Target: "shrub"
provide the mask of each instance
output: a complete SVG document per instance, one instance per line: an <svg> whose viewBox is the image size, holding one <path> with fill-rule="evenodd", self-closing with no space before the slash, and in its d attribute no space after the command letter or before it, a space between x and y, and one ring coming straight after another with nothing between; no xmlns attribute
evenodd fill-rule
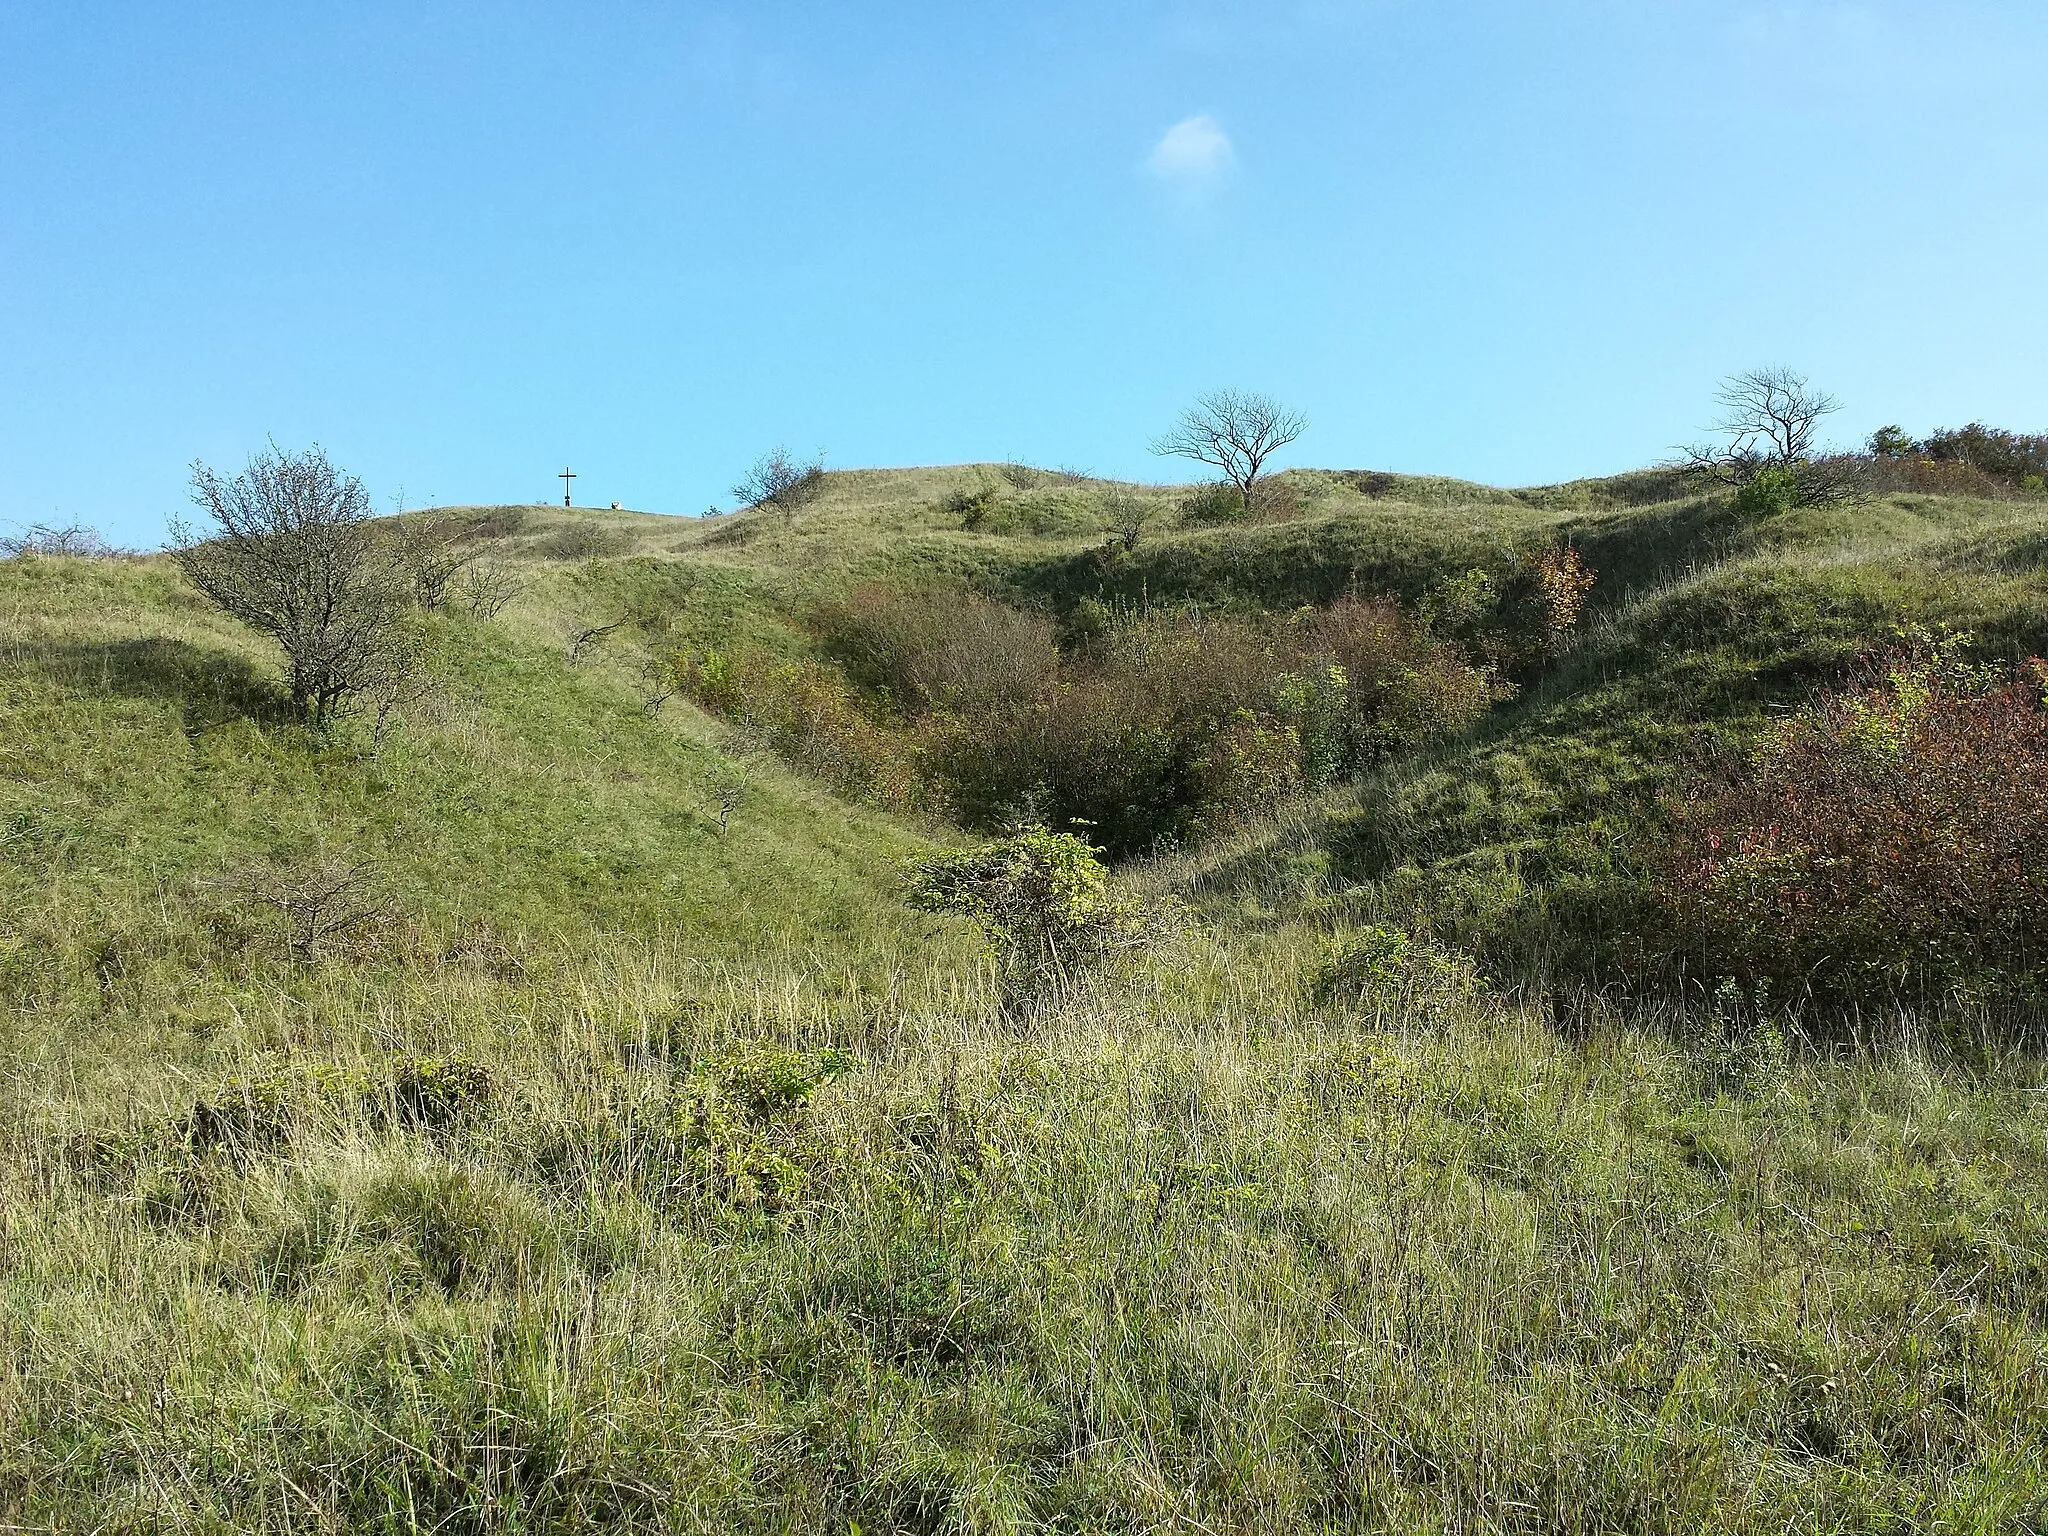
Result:
<svg viewBox="0 0 2048 1536"><path fill-rule="evenodd" d="M1281 616L1208 616L1196 610L1121 612L1085 602L1070 620L1064 654L1051 619L956 587L908 589L870 583L814 610L810 626L841 669L795 661L740 675L719 652L677 658L676 672L700 703L752 729L786 757L850 791L898 808L948 808L968 824L991 827L1038 820L1087 829L1119 855L1220 827L1300 790L1328 784L1396 750L1465 726L1508 692L1496 677L1386 603L1346 598L1331 608Z"/></svg>
<svg viewBox="0 0 2048 1536"><path fill-rule="evenodd" d="M465 522L438 508L407 513L396 520L395 533L399 560L412 581L414 598L418 605L431 611L444 608L457 577L478 559L472 528Z"/></svg>
<svg viewBox="0 0 2048 1536"><path fill-rule="evenodd" d="M227 479L202 465L193 468L193 496L213 525L203 536L181 524L173 527L172 557L195 587L230 615L276 641L285 656L291 702L316 728L410 665L413 655L400 622L414 586L396 543L372 523L368 497L360 482L331 466L318 446L296 454L272 448L253 457L243 473Z"/></svg>
<svg viewBox="0 0 2048 1536"><path fill-rule="evenodd" d="M1179 518L1186 525L1199 526L1240 523L1249 520L1252 512L1236 488L1226 482L1203 486L1180 502Z"/></svg>
<svg viewBox="0 0 2048 1536"><path fill-rule="evenodd" d="M792 520L796 512L816 498L823 488L825 477L821 456L802 462L792 458L785 448L779 445L759 459L732 489L732 495L741 506L750 510L775 509L781 511L786 522Z"/></svg>
<svg viewBox="0 0 2048 1536"><path fill-rule="evenodd" d="M997 503L999 492L998 487L983 470L977 469L975 484L956 491L946 498L945 507L950 514L961 518L963 530L972 531L980 529Z"/></svg>
<svg viewBox="0 0 2048 1536"><path fill-rule="evenodd" d="M391 920L396 911L375 865L323 853L301 859L275 861L236 869L206 885L225 894L239 906L256 909L272 917L288 955L304 964L314 962L348 939Z"/></svg>
<svg viewBox="0 0 2048 1536"><path fill-rule="evenodd" d="M401 1123L430 1131L443 1131L486 1110L494 1100L496 1086L487 1068L458 1056L407 1056L394 1061L391 1073L392 1104Z"/></svg>
<svg viewBox="0 0 2048 1536"><path fill-rule="evenodd" d="M63 526L32 524L21 535L0 537L0 560L33 556L84 558L105 558L122 552L106 542L96 530L76 522Z"/></svg>
<svg viewBox="0 0 2048 1536"><path fill-rule="evenodd" d="M1935 431L1920 446L1921 455L1938 463L1962 463L2011 484L2020 484L2026 476L2048 476L2048 433L2027 435L1974 423L1962 428Z"/></svg>
<svg viewBox="0 0 2048 1536"><path fill-rule="evenodd" d="M1536 628L1545 651L1554 649L1579 622L1596 577L1586 566L1577 550L1568 546L1548 546L1533 553L1525 561Z"/></svg>
<svg viewBox="0 0 2048 1536"><path fill-rule="evenodd" d="M803 1115L818 1088L851 1070L852 1059L837 1049L811 1053L762 1042L741 1042L698 1062L687 1078L674 1132L685 1190L738 1206L768 1212L789 1208L830 1156L806 1122Z"/></svg>
<svg viewBox="0 0 2048 1536"><path fill-rule="evenodd" d="M577 521L561 526L541 539L533 546L536 553L550 560L577 561L620 555L632 546L631 536L621 529L604 527L594 522Z"/></svg>
<svg viewBox="0 0 2048 1536"><path fill-rule="evenodd" d="M938 808L907 741L868 717L843 672L814 660L774 662L743 667L714 649L702 653L682 652L675 659L676 675L697 703L733 722L744 737L755 738L793 764L850 797L891 810L916 813Z"/></svg>
<svg viewBox="0 0 2048 1536"><path fill-rule="evenodd" d="M1750 758L1704 778L1673 806L1676 834L1659 886L1682 959L1707 975L1733 977L1748 989L1767 979L1784 995L1843 1001L1928 998L1952 991L1984 991L2037 1003L2048 976L2048 713L2043 710L2043 664L1985 669L1964 662L1956 642L1922 635L1870 660L1846 688L1825 695L1768 735Z"/></svg>
<svg viewBox="0 0 2048 1536"><path fill-rule="evenodd" d="M1398 927L1375 925L1336 937L1324 961L1310 974L1308 989L1311 999L1319 1005L1355 1006L1375 1001L1410 1002L1425 998L1438 1005L1451 999L1470 996L1478 990L1478 977L1469 960L1435 945L1419 941Z"/></svg>
<svg viewBox="0 0 2048 1536"><path fill-rule="evenodd" d="M1799 504L1800 488L1798 473L1792 468L1772 466L1761 469L1737 490L1734 500L1735 509L1747 517L1758 518L1785 512Z"/></svg>
<svg viewBox="0 0 2048 1536"><path fill-rule="evenodd" d="M965 851L941 855L916 865L908 892L913 904L925 910L969 916L982 928L1008 1000L1028 1000L1062 988L1105 956L1143 941L1141 913L1135 900L1117 888L1091 847L1080 838L1039 827Z"/></svg>
<svg viewBox="0 0 2048 1536"><path fill-rule="evenodd" d="M1043 616L989 599L964 588L930 587L913 590L872 582L814 610L810 625L828 651L858 684L909 710L947 709L976 712L1036 699L1051 685L1059 663L1052 622Z"/></svg>

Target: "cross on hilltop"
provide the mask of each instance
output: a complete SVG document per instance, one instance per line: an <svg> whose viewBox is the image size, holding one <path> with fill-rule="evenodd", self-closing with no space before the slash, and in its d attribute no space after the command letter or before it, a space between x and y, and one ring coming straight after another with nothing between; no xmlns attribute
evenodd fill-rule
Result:
<svg viewBox="0 0 2048 1536"><path fill-rule="evenodd" d="M563 479L565 483L565 488L563 504L565 508L571 506L570 482L577 477L573 471L566 467L558 477Z"/></svg>

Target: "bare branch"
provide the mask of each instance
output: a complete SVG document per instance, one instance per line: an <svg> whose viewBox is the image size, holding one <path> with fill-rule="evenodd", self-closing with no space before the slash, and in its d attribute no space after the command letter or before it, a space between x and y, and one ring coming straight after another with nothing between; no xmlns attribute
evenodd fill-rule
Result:
<svg viewBox="0 0 2048 1536"><path fill-rule="evenodd" d="M1253 510L1258 478L1268 457L1294 441L1306 430L1307 420L1266 395L1225 390L1203 395L1185 412L1174 429L1151 443L1154 454L1184 457L1216 468L1237 491L1247 515Z"/></svg>
<svg viewBox="0 0 2048 1536"><path fill-rule="evenodd" d="M572 634L568 657L572 663L578 660L586 648L633 621L630 613L613 621L581 628Z"/></svg>
<svg viewBox="0 0 2048 1536"><path fill-rule="evenodd" d="M1784 366L1752 369L1726 379L1715 397L1725 412L1714 428L1726 441L1681 448L1681 463L1701 479L1740 490L1768 470L1790 476L1794 505L1824 505L1843 499L1851 492L1851 480L1837 462L1817 455L1817 432L1822 419L1840 409L1835 397L1812 388L1806 377Z"/></svg>
<svg viewBox="0 0 2048 1536"><path fill-rule="evenodd" d="M244 473L226 479L200 463L193 466L193 497L213 525L204 535L174 524L172 556L191 583L231 616L272 638L284 652L292 701L313 726L323 726L375 681L390 674L406 645L399 628L413 585L394 541L373 523L362 483L332 466L317 446L296 454L273 446L253 457Z"/></svg>
<svg viewBox="0 0 2048 1536"><path fill-rule="evenodd" d="M822 455L805 462L794 461L783 446L778 445L760 459L732 489L733 497L744 507L750 509L774 508L782 512L786 521L792 519L796 511L815 497L822 488L824 479Z"/></svg>

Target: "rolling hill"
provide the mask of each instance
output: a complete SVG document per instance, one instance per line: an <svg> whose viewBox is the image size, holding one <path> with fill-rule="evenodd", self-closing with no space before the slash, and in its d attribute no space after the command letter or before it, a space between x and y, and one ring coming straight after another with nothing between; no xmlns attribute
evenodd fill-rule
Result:
<svg viewBox="0 0 2048 1536"><path fill-rule="evenodd" d="M1961 630L1986 658L2048 650L2048 503L1899 495L1751 520L1661 470L1525 491L1357 472L1289 471L1280 516L1250 525L1185 522L1186 488L1139 488L1158 515L1131 551L1105 545L1101 482L1014 465L833 472L811 505L697 520L541 506L446 509L519 590L498 613L423 616L431 688L379 733L359 719L319 736L289 717L266 645L204 603L164 557L18 557L0 575L0 1525L37 1530L1495 1531L2035 1530L2048 1509L2048 1141L2035 1056L1957 1052L1914 1018L1877 1019L1855 1044L1702 1033L1699 1017L1557 1001L1619 954L1613 893L1687 759L1751 735L1899 626ZM1304 800L1122 868L1164 919L1155 942L1024 1017L999 999L980 932L904 900L906 864L964 841L961 829L841 797L693 705L661 667L680 652L820 660L811 612L862 583L954 584L1069 622L1086 605L1279 612L1358 591L1420 604L1446 581L1564 540L1598 575L1578 636L1475 725ZM1409 934L1359 986L1330 986L1332 944L1382 923Z"/></svg>

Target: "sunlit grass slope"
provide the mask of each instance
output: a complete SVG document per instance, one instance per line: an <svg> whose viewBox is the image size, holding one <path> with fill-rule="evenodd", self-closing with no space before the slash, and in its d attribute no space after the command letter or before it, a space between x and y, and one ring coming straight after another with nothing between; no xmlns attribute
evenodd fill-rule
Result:
<svg viewBox="0 0 2048 1536"><path fill-rule="evenodd" d="M1409 862L1442 887L1466 864L1564 871L1567 830L1638 802L1689 730L1735 731L1890 622L1966 622L1991 647L2037 644L2043 523L2027 506L1925 503L1741 529L1652 476L1527 492L1301 473L1298 518L1254 529L1158 527L1126 561L1103 559L1092 484L985 468L835 473L815 508L694 522L574 509L472 509L488 548L531 583L497 620L433 619L434 699L376 745L360 723L315 740L279 715L274 661L154 560L0 563L0 1525L47 1531L2035 1531L2048 1521L2048 1136L2036 1063L1950 1060L1905 1023L1839 1055L1584 1009L1564 1029L1453 963L1391 965L1350 996L1317 990L1328 930ZM1284 605L1360 585L1416 592L1514 540L1570 535L1594 556L1608 595L1582 646L1473 738L1261 828L1133 871L1147 891L1199 899L1186 932L1028 1019L1001 1012L972 935L903 904L899 862L947 835L849 807L761 761L723 833L717 796L734 744L678 698L650 711L645 664L681 643L804 648L807 603L871 575L944 575L1059 606L1086 596ZM295 961L231 877L328 852L372 868L389 918ZM993 481L996 505L968 531L951 498ZM569 661L578 631L621 622Z"/></svg>

